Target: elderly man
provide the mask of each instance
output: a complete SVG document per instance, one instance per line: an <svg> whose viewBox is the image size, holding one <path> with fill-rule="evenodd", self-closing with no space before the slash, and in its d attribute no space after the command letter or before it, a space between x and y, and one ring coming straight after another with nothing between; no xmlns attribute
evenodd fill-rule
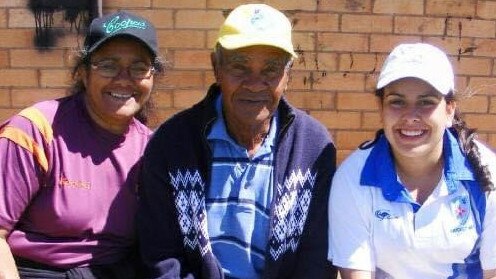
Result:
<svg viewBox="0 0 496 279"><path fill-rule="evenodd" d="M283 97L288 84L291 65L296 57L291 40L291 23L280 11L263 4L240 5L231 12L220 29L212 60L216 81L210 88L204 100L166 121L156 132L145 152L140 190L138 225L142 255L150 270L150 278L332 278L336 276L335 271L327 260L327 199L331 180L335 170L335 148L325 128L305 113L291 106Z"/></svg>

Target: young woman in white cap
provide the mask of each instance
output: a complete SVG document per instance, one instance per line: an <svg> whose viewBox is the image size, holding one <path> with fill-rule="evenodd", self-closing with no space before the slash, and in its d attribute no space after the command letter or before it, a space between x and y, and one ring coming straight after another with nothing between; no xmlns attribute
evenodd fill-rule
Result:
<svg viewBox="0 0 496 279"><path fill-rule="evenodd" d="M155 76L163 71L163 63L159 59L155 28L146 20L128 12L118 12L94 20L89 27L84 45L74 69L75 84L71 89L72 96L39 103L22 111L0 126L0 256L0 278L143 278L135 272L136 258L133 247L135 246L134 219L137 203L135 192L138 162L152 132L145 126Z"/></svg>
<svg viewBox="0 0 496 279"><path fill-rule="evenodd" d="M358 278L423 278L496 278L496 194L494 190L496 175L496 157L492 151L475 139L474 130L466 127L456 107L453 69L445 53L431 45L418 43L398 45L387 58L379 76L376 93L380 106L380 113L383 126L373 141L364 144L344 161L334 176L329 204L330 232L330 248L328 257L339 267L343 279Z"/></svg>

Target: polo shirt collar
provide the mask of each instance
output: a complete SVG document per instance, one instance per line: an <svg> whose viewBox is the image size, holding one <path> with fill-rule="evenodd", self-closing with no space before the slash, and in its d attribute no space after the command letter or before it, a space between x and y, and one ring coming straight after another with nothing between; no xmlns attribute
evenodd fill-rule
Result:
<svg viewBox="0 0 496 279"><path fill-rule="evenodd" d="M393 159L390 146L384 134L381 134L370 152L360 176L360 185L367 187L376 187L381 188L383 196L388 201L406 202L411 203L410 196L404 187L398 182L396 170ZM473 172L469 162L462 152L455 136L447 129L445 130L443 142L444 173L448 194L454 193L461 184L457 181L468 180L474 180Z"/></svg>

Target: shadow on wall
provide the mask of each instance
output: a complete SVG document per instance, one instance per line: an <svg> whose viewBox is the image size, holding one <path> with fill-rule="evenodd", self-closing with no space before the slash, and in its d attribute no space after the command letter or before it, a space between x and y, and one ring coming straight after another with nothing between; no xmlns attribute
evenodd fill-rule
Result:
<svg viewBox="0 0 496 279"><path fill-rule="evenodd" d="M35 18L36 30L34 41L35 47L39 50L47 50L51 47L55 46L57 38L64 35L66 30L58 28L53 28L54 24L54 13L59 12L63 13L63 20L70 23L70 31L75 30L78 34L88 26L92 19L98 15L98 7L97 0L29 0L28 7L32 12Z"/></svg>

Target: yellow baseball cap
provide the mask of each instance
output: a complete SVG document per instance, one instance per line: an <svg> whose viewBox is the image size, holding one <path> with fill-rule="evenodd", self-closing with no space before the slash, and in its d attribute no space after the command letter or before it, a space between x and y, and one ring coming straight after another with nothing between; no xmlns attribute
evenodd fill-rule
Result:
<svg viewBox="0 0 496 279"><path fill-rule="evenodd" d="M291 34L292 30L291 24L289 20L283 13L272 7L265 4L248 4L241 5L234 9L228 16L220 28L217 41L224 49L236 49L250 46L261 45L271 46L279 48L289 53L295 58L297 57L293 47Z"/></svg>

